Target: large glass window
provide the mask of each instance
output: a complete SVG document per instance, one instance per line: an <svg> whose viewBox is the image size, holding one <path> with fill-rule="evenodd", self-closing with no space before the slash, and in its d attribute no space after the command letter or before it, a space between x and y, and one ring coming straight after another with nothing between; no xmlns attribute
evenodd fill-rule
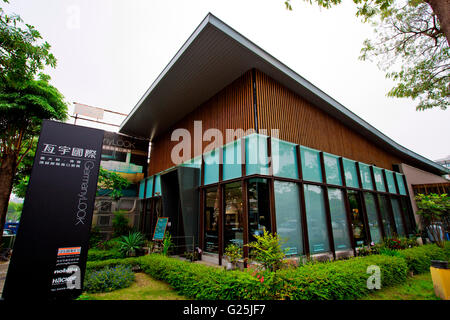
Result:
<svg viewBox="0 0 450 320"><path fill-rule="evenodd" d="M216 149L204 155L204 171L205 169L204 178L204 184L206 185L214 183L217 183L219 180L219 149Z"/></svg>
<svg viewBox="0 0 450 320"><path fill-rule="evenodd" d="M398 235L401 236L405 236L405 231L401 215L401 208L398 199L392 198L394 199L391 199L392 206L394 219Z"/></svg>
<svg viewBox="0 0 450 320"><path fill-rule="evenodd" d="M296 145L288 142L286 142L272 137L271 142L272 161L273 171L273 175L275 176L298 179L298 174L296 154Z"/></svg>
<svg viewBox="0 0 450 320"><path fill-rule="evenodd" d="M300 148L302 168L302 174L304 180L318 182L322 182L322 175L320 161L320 152L318 151L301 146Z"/></svg>
<svg viewBox="0 0 450 320"><path fill-rule="evenodd" d="M160 175L156 175L155 177L154 175L155 182L154 180L155 185L154 196L160 196L162 195L161 186L161 180Z"/></svg>
<svg viewBox="0 0 450 320"><path fill-rule="evenodd" d="M367 215L372 242L377 243L378 243L382 240L377 211L376 205L375 200L376 202L376 199L372 193L366 192L364 194L365 208L366 206Z"/></svg>
<svg viewBox="0 0 450 320"><path fill-rule="evenodd" d="M388 188L388 191L391 193L397 193L396 189L395 184L393 173L392 171L386 170L385 171Z"/></svg>
<svg viewBox="0 0 450 320"><path fill-rule="evenodd" d="M359 167L361 176L362 187L365 189L368 189L373 190L372 176L371 175L370 166L362 163L359 163Z"/></svg>
<svg viewBox="0 0 450 320"><path fill-rule="evenodd" d="M236 182L224 185L224 206L225 210L224 219L224 241L225 239L224 248L225 248L230 244L234 244L243 247L243 213L242 190L241 182Z"/></svg>
<svg viewBox="0 0 450 320"><path fill-rule="evenodd" d="M395 173L397 181L398 189L399 187L399 192L401 195L405 195L407 194L406 189L404 184L403 175L399 173Z"/></svg>
<svg viewBox="0 0 450 320"><path fill-rule="evenodd" d="M324 160L324 164L326 176L326 181L328 184L341 185L342 185L341 170L340 171L339 157L330 154L324 153L323 156Z"/></svg>
<svg viewBox="0 0 450 320"><path fill-rule="evenodd" d="M405 217L406 227L406 231L408 235L414 233L416 224L415 221L414 216L411 210L409 198L403 197L401 199L401 206Z"/></svg>
<svg viewBox="0 0 450 320"><path fill-rule="evenodd" d="M300 211L299 190L297 184L292 182L284 182L275 180L274 185L277 232L281 239L287 241L283 244L283 248L289 248L288 255L303 255L302 227Z"/></svg>
<svg viewBox="0 0 450 320"><path fill-rule="evenodd" d="M394 232L391 221L392 221L390 214L389 207L388 199L387 196L383 195L378 195L379 204L381 217L382 219L385 235L388 239L389 238L393 237Z"/></svg>
<svg viewBox="0 0 450 320"><path fill-rule="evenodd" d="M385 192L386 190L384 182L382 170L381 168L373 167L374 177L375 179L375 183L377 191L380 191Z"/></svg>
<svg viewBox="0 0 450 320"><path fill-rule="evenodd" d="M323 191L321 187L312 185L304 185L307 222L309 244L310 246L310 253L313 254L330 251L326 218L326 213L324 203Z"/></svg>
<svg viewBox="0 0 450 320"><path fill-rule="evenodd" d="M351 249L351 241L349 235L348 225L344 200L344 196L343 191L339 189L329 188L328 192L330 207L330 212L332 224L334 242L335 246L335 251Z"/></svg>
<svg viewBox="0 0 450 320"><path fill-rule="evenodd" d="M139 197L140 199L144 199L145 197L145 193L144 195L145 190L145 186L146 180L141 180L139 184Z"/></svg>
<svg viewBox="0 0 450 320"><path fill-rule="evenodd" d="M146 194L145 198L149 198L152 197L153 187L153 181L154 177L153 176L149 178L148 178L146 183L147 185Z"/></svg>
<svg viewBox="0 0 450 320"><path fill-rule="evenodd" d="M204 250L207 252L218 253L218 248L219 240L218 242L219 218L219 213L220 201L219 196L218 187L212 187L205 190L205 209L204 224L205 232L204 237L205 241Z"/></svg>
<svg viewBox="0 0 450 320"><path fill-rule="evenodd" d="M351 190L348 190L348 199L349 203L352 222L352 226L354 239L356 246L361 246L367 244L366 238L366 233L362 210L361 201L359 192Z"/></svg>
<svg viewBox="0 0 450 320"><path fill-rule="evenodd" d="M267 137L262 135L253 134L245 137L246 149L246 174L249 175L255 174L268 175L269 173L269 166L267 144Z"/></svg>
<svg viewBox="0 0 450 320"><path fill-rule="evenodd" d="M249 234L249 241L256 241L255 235L263 235L265 230L270 232L270 218L269 189L267 179L255 178L249 180L247 185L248 203L248 212Z"/></svg>
<svg viewBox="0 0 450 320"><path fill-rule="evenodd" d="M241 145L241 140L237 140L223 147L223 180L228 180L236 178L241 177L242 173Z"/></svg>
<svg viewBox="0 0 450 320"><path fill-rule="evenodd" d="M357 172L355 162L351 160L345 159L343 159L344 174L345 174L346 185L349 187L359 188L359 185Z"/></svg>

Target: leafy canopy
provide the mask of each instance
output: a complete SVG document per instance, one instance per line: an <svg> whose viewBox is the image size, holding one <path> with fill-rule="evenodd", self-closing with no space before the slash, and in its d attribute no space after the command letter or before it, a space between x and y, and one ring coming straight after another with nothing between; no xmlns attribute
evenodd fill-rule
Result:
<svg viewBox="0 0 450 320"><path fill-rule="evenodd" d="M446 109L449 103L450 91L450 56L448 39L438 20L437 14L427 2L422 0L353 0L356 6L356 16L361 18L363 22L371 23L374 27L375 37L364 41L360 59L377 61L380 69L386 72L386 77L393 80L395 85L388 93L388 97L409 98L417 101L416 110L423 110L434 108ZM340 4L342 0L314 0L316 4L327 9ZM285 5L288 10L292 10L290 0L286 0ZM312 4L312 0L304 0Z"/></svg>

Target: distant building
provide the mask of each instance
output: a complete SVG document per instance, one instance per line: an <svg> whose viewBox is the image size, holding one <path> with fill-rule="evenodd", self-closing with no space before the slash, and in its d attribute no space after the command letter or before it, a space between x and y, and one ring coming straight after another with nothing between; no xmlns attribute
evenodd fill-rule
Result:
<svg viewBox="0 0 450 320"><path fill-rule="evenodd" d="M435 162L450 170L450 155L449 155L446 157L441 159L435 160ZM444 176L446 179L450 180L450 174L448 174Z"/></svg>

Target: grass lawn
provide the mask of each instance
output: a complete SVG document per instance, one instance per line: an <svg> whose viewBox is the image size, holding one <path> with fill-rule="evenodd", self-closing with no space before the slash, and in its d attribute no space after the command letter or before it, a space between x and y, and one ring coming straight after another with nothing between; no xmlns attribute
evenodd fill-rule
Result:
<svg viewBox="0 0 450 320"><path fill-rule="evenodd" d="M396 286L384 288L375 291L369 295L360 300L440 300L440 298L435 295L431 275L429 272L424 274L416 275L412 277L408 277L406 282L402 284Z"/></svg>
<svg viewBox="0 0 450 320"><path fill-rule="evenodd" d="M130 287L106 293L90 294L86 293L82 295L82 300L185 300L186 298L177 294L168 284L154 279L150 276L143 273L135 273L135 282Z"/></svg>

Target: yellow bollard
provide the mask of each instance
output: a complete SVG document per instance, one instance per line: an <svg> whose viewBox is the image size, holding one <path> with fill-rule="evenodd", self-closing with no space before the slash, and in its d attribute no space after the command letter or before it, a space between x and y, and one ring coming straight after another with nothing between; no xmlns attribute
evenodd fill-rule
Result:
<svg viewBox="0 0 450 320"><path fill-rule="evenodd" d="M450 300L450 269L447 261L432 260L432 263L430 269L431 274L434 288L436 296L437 296L444 300Z"/></svg>

